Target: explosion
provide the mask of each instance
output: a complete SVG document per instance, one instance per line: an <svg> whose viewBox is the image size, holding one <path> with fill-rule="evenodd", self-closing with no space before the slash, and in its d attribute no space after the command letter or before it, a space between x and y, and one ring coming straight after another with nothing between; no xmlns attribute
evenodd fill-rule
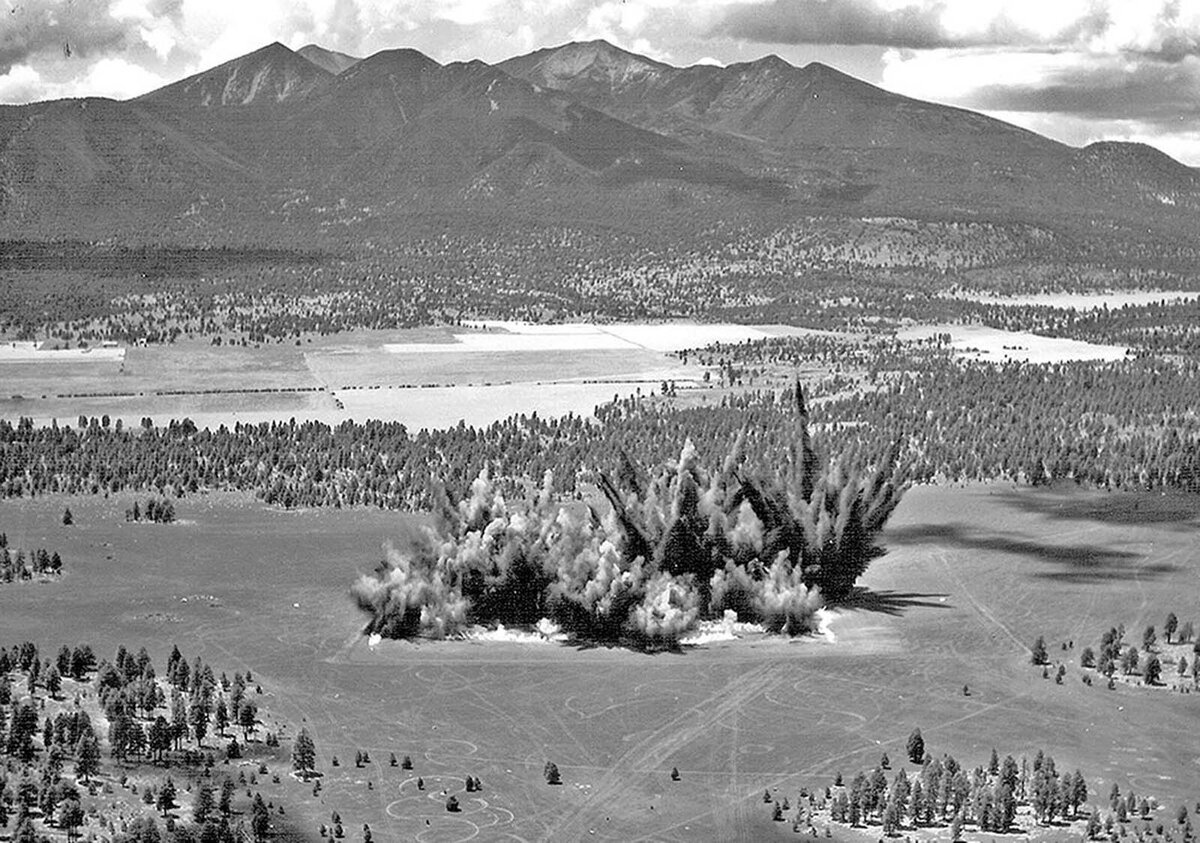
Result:
<svg viewBox="0 0 1200 843"><path fill-rule="evenodd" d="M716 471L704 470L689 439L676 460L659 466L646 477L623 454L616 481L600 472L593 501L558 500L548 473L539 489L529 484L523 497L506 500L483 469L466 498L454 506L442 490L431 523L417 531L402 550L389 547L385 561L353 586L352 595L369 620L365 632L393 638L453 636L479 624L533 627L547 618L580 641L629 643L647 647L674 647L702 621L728 616L729 611L774 633L801 635L817 628L816 614L827 602L844 599L872 560L885 553L876 539L907 487L898 477L898 447L866 473L839 459L821 473L808 436L806 407L797 382L798 440L775 476L744 477L739 473L744 436Z"/></svg>

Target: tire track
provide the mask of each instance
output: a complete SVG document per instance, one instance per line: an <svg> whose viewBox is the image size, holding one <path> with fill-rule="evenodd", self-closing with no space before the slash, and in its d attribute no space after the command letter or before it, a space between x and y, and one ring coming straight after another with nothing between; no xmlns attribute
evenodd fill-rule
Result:
<svg viewBox="0 0 1200 843"><path fill-rule="evenodd" d="M714 693L655 730L617 759L593 787L585 803L546 830L544 840L583 840L589 831L611 807L635 793L637 787L630 773L655 768L666 758L691 742L709 733L713 726L723 722L780 681L777 665L764 664L746 673L739 673Z"/></svg>

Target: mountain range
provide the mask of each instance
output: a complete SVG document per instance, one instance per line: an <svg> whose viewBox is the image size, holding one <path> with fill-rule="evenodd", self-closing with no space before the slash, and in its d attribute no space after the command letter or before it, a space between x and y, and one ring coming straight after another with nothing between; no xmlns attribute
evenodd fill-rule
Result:
<svg viewBox="0 0 1200 843"><path fill-rule="evenodd" d="M730 66L675 67L596 41L547 48L493 65L477 61L442 64L412 49L387 50L362 59L310 45L296 51L276 43L126 102L89 98L0 107L0 238L72 238L125 242L335 244L402 236L416 216L433 215L451 227L458 218L505 217L641 231L717 219L785 221L817 215L898 216L1030 224L1107 238L1113 231L1150 239L1194 237L1200 174L1143 144L1104 142L1078 149L975 112L899 96L816 62L797 68L774 56Z"/></svg>

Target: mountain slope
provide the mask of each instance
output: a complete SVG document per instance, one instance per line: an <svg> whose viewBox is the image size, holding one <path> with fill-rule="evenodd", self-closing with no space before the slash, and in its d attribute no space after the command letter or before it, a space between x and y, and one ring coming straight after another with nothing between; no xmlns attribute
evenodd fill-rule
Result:
<svg viewBox="0 0 1200 843"><path fill-rule="evenodd" d="M100 237L138 233L138 239L155 236L169 229L177 234L201 223L214 204L235 216L238 208L249 207L261 183L255 173L180 127L135 104L92 98L83 100L62 100L17 107L0 107L0 224L5 230L31 232L42 237Z"/></svg>
<svg viewBox="0 0 1200 843"><path fill-rule="evenodd" d="M442 64L412 49L385 50L360 61L310 44L299 53L276 43L125 103L90 99L0 108L0 236L148 236L151 231L215 242L229 231L258 243L303 241L316 233L349 244L366 229L391 236L412 213L436 212L451 220L477 213L642 230L658 226L694 230L697 220L732 220L781 225L817 215L999 221L1010 224L1191 237L1200 197L1198 173L1153 149L1127 144L1096 144L1080 150L976 113L899 96L815 62L799 69L774 56L736 65L677 68L596 41L545 49L492 66L478 61Z"/></svg>
<svg viewBox="0 0 1200 843"><path fill-rule="evenodd" d="M334 74L276 42L258 50L144 95L138 100L178 108L275 105L304 98L325 85Z"/></svg>

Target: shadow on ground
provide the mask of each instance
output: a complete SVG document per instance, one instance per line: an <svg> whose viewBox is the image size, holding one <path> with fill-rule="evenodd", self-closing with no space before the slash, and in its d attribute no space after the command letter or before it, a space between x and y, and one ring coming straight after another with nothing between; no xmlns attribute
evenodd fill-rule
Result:
<svg viewBox="0 0 1200 843"><path fill-rule="evenodd" d="M837 608L866 611L895 616L903 614L905 610L918 607L947 609L952 606L944 601L949 595L945 593L933 593L903 592L891 590L876 591L857 585L849 597L837 604Z"/></svg>
<svg viewBox="0 0 1200 843"><path fill-rule="evenodd" d="M1030 573L1037 578L1068 583L1088 583L1163 576L1180 570L1179 566L1164 562L1148 563L1144 554L1093 544L1050 544L1017 536L983 532L960 524L916 525L888 531L888 542L897 545L932 544L945 549L1012 554L1043 565L1044 569Z"/></svg>
<svg viewBox="0 0 1200 843"><path fill-rule="evenodd" d="M1200 524L1200 497L1176 493L1162 494L1123 492L1113 492L1099 495L1071 493L1055 487L1044 491L1032 492L1002 492L997 495L1007 505L1022 512L1058 520L1084 520L1115 524L1136 524L1175 525L1179 529L1196 529Z"/></svg>

